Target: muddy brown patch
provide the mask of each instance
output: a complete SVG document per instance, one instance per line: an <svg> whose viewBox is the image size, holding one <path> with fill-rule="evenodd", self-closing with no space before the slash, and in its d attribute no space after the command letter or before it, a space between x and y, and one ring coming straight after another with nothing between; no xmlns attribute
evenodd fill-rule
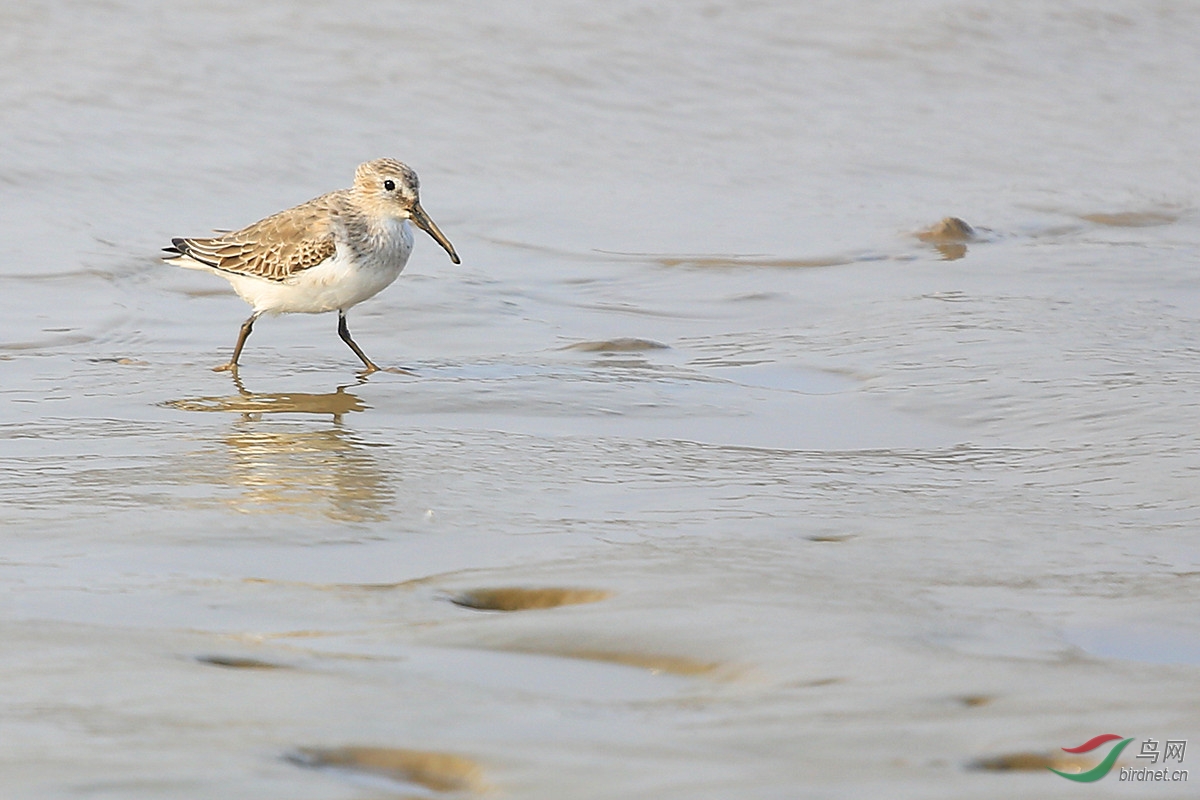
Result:
<svg viewBox="0 0 1200 800"><path fill-rule="evenodd" d="M962 219L955 217L947 217L933 225L915 233L920 241L932 244L945 260L956 260L965 256L967 252L966 243L978 240L977 234L974 228Z"/></svg>
<svg viewBox="0 0 1200 800"><path fill-rule="evenodd" d="M544 647L522 644L502 649L514 652L586 660L644 669L654 673L664 673L688 677L712 675L726 669L727 665L714 661L705 661L684 656L616 650L611 650L548 645Z"/></svg>
<svg viewBox="0 0 1200 800"><path fill-rule="evenodd" d="M937 223L916 233L917 238L922 241L932 243L963 243L972 241L976 239L976 230L969 224L960 218L954 217L946 217Z"/></svg>
<svg viewBox="0 0 1200 800"><path fill-rule="evenodd" d="M202 655L194 657L197 662L232 669L257 669L261 670L274 669L290 669L288 665L247 657L219 655Z"/></svg>
<svg viewBox="0 0 1200 800"><path fill-rule="evenodd" d="M651 340L636 338L622 337L608 340L579 342L568 346L563 349L585 352L635 352L662 349L669 349L668 345Z"/></svg>
<svg viewBox="0 0 1200 800"><path fill-rule="evenodd" d="M484 781L482 768L474 760L454 754L398 748L349 746L337 748L300 748L286 755L287 760L302 766L318 769L332 769L371 774L404 783L415 784L436 792L484 792L488 787Z"/></svg>
<svg viewBox="0 0 1200 800"><path fill-rule="evenodd" d="M1116 212L1114 213L1098 213L1081 215L1081 219L1101 225L1115 227L1150 227L1170 224L1178 220L1178 215L1164 212Z"/></svg>
<svg viewBox="0 0 1200 800"><path fill-rule="evenodd" d="M1036 752L1017 752L977 759L969 764L970 769L986 771L1036 771L1051 768L1065 771L1070 770L1077 770L1081 771L1092 768L1095 764L1089 761L1067 754L1060 754Z"/></svg>
<svg viewBox="0 0 1200 800"><path fill-rule="evenodd" d="M613 594L607 590L571 588L542 588L496 587L466 590L448 598L457 605L480 610L511 611L552 608L567 605L583 604L603 601Z"/></svg>

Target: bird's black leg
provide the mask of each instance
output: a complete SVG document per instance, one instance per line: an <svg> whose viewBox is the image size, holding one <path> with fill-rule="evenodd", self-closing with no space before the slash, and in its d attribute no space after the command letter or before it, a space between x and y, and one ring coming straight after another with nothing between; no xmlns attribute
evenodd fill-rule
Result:
<svg viewBox="0 0 1200 800"><path fill-rule="evenodd" d="M352 338L348 328L344 310L339 310L339 318L338 331L339 335L342 339L364 363L367 373L375 372L381 369L370 360Z"/></svg>

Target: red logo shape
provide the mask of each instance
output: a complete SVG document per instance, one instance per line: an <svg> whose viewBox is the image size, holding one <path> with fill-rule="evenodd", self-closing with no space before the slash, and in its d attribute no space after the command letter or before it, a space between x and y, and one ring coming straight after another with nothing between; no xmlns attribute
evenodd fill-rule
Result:
<svg viewBox="0 0 1200 800"><path fill-rule="evenodd" d="M1114 740L1120 739L1123 737L1110 733L1097 736L1081 745L1073 748L1061 748L1066 752L1075 754L1088 752L1095 749L1101 745Z"/></svg>

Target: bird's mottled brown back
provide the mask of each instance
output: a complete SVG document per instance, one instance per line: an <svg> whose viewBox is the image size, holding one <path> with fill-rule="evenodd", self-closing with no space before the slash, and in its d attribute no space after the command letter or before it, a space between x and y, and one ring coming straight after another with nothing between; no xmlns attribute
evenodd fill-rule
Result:
<svg viewBox="0 0 1200 800"><path fill-rule="evenodd" d="M212 238L177 238L172 240L176 251L201 263L219 270L282 282L297 273L316 266L336 254L334 224L340 212L340 199L345 190L330 193L264 219L238 231Z"/></svg>

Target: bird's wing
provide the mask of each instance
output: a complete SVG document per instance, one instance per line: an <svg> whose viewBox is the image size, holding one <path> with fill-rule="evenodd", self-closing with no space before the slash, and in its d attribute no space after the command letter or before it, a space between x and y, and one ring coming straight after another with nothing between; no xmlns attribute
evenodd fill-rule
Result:
<svg viewBox="0 0 1200 800"><path fill-rule="evenodd" d="M318 265L335 254L335 221L339 213L338 193L331 193L264 219L238 231L212 238L173 238L173 247L165 249L168 261L184 256L214 269L276 281L283 281L300 272Z"/></svg>

